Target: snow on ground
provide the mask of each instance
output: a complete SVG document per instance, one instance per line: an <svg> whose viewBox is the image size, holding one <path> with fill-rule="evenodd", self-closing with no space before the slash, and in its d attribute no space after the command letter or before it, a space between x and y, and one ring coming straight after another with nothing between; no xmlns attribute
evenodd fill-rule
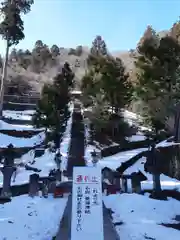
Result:
<svg viewBox="0 0 180 240"><path fill-rule="evenodd" d="M141 183L142 189L153 189L153 186L152 175L144 171L144 163L146 162L146 158L144 157L140 158L135 164L128 168L124 173L125 174L132 174L130 173L141 171L147 178L147 180ZM161 185L162 189L166 189L171 190L175 189L180 191L180 181L177 180L173 178L171 178L163 174L162 173L160 179L161 181ZM132 183L128 182L129 189L131 189L131 184Z"/></svg>
<svg viewBox="0 0 180 240"><path fill-rule="evenodd" d="M3 112L3 116L7 118L22 120L30 120L28 121L32 120L32 116L35 112L35 110L30 110L18 111L4 110Z"/></svg>
<svg viewBox="0 0 180 240"><path fill-rule="evenodd" d="M51 195L47 199L38 197L31 198L26 195L21 196L12 198L12 201L3 205L0 205L0 240L16 240L51 240L56 234L67 202L67 198L62 198L54 199Z"/></svg>
<svg viewBox="0 0 180 240"><path fill-rule="evenodd" d="M35 168L37 168L41 170L42 171L38 173L40 177L45 177L49 175L50 170L56 168L56 164L54 160L55 155L56 154L51 152L47 149L44 154L40 157L34 159L33 156L33 149L30 154L30 152L26 154L26 158L25 155L22 160L24 163L28 163L30 161L35 160L35 163L31 165L29 164L31 166ZM30 175L34 173L34 171L25 170L25 168L23 167L18 167L17 174L15 180L16 181L12 181L14 180L13 174L11 181L11 185L19 185L24 184L29 182L29 179ZM0 186L2 186L3 180L2 173L0 173Z"/></svg>
<svg viewBox="0 0 180 240"><path fill-rule="evenodd" d="M16 111L5 110L3 112L3 116L7 118L19 120L26 120L30 121L32 120L32 116L35 112L35 110ZM0 120L0 129L7 130L13 130L13 129L18 131L29 130L33 131L40 130L44 130L44 128L38 129L37 129L31 124L22 125L18 124L10 124L2 120Z"/></svg>
<svg viewBox="0 0 180 240"><path fill-rule="evenodd" d="M176 145L180 145L180 143L176 143L172 141L173 142L169 142L166 140L162 141L160 143L156 144L156 148L159 147L166 147Z"/></svg>
<svg viewBox="0 0 180 240"><path fill-rule="evenodd" d="M170 240L180 240L180 231L171 228L167 228L158 224L165 223L179 223L174 220L172 220L176 215L180 215L180 202L171 198L167 201L162 201L151 199L147 196L140 195L136 194L118 194L114 195L104 196L104 201L107 208L111 208L114 213L113 216L113 222L123 222L123 224L115 227L119 235L121 240L141 240L148 239L163 240L161 239Z"/></svg>
<svg viewBox="0 0 180 240"><path fill-rule="evenodd" d="M126 110L122 110L122 115L123 113L124 118L137 122L138 121L142 121L142 117L139 115L130 111Z"/></svg>
<svg viewBox="0 0 180 240"><path fill-rule="evenodd" d="M13 144L14 147L33 147L33 146L41 144L44 141L45 137L45 133L43 132L40 133L30 138L25 138L15 137L0 133L0 147L3 148L7 147L9 144Z"/></svg>
<svg viewBox="0 0 180 240"><path fill-rule="evenodd" d="M130 142L134 142L143 141L147 139L146 136L142 135L132 135L132 136L127 138L128 141Z"/></svg>
<svg viewBox="0 0 180 240"><path fill-rule="evenodd" d="M26 124L25 126L24 124L22 125L18 124L20 125L16 124L10 124L2 120L0 120L0 129L5 130L9 130L24 131L22 130L26 131L24 130L31 131L42 131L46 129L44 128L40 128L38 129L36 128L32 125Z"/></svg>
<svg viewBox="0 0 180 240"><path fill-rule="evenodd" d="M92 158L91 153L95 150L97 153L99 150L96 146L89 144L90 135L89 130L88 123L86 123L85 126L85 140L86 138L85 149L84 156L86 163L87 166L91 166L92 164Z"/></svg>
<svg viewBox="0 0 180 240"><path fill-rule="evenodd" d="M144 126L142 126L142 120L143 120L141 116L137 114L130 111L124 109L123 111L122 109L122 113L125 119L131 126L133 125L138 126L139 130L144 131L151 131L151 129Z"/></svg>
<svg viewBox="0 0 180 240"><path fill-rule="evenodd" d="M62 155L61 162L62 160L61 165L61 170L65 170L67 167L67 161L69 149L71 137L71 133L72 121L72 115L74 107L72 104L70 107L71 115L69 119L68 120L66 130L63 136L62 143L61 141L60 148L60 152Z"/></svg>
<svg viewBox="0 0 180 240"><path fill-rule="evenodd" d="M50 170L55 169L57 168L56 164L54 160L55 156L55 153L51 152L47 149L46 149L44 154L40 157L36 158L34 158L34 150L29 151L27 154L23 155L21 159L16 159L15 162L17 163L24 162L22 163L27 163L31 166L35 168L37 168L41 170L42 171L38 173L40 177L45 177L49 175ZM71 112L71 115L67 123L67 125L65 133L64 133L62 141L60 145L60 151L62 155L62 162L61 169L65 171L67 164L67 158L70 142L70 137L72 122L72 113L73 107L71 104L70 108ZM17 175L14 182L12 176L12 180L11 185L18 185L26 183L30 182L29 181L29 176L35 172L27 170L23 167L18 167L17 174ZM2 186L3 179L2 174L1 172L0 174L0 186ZM19 140L23 147L25 144L23 138L19 138ZM34 159L35 163L31 165L28 163L33 161Z"/></svg>
<svg viewBox="0 0 180 240"><path fill-rule="evenodd" d="M140 148L138 149L131 150L129 151L125 151L115 154L111 156L101 158L99 162L98 163L102 168L107 167L113 170L116 170L116 168L120 167L123 162L125 162L138 154L142 152L147 150L147 148Z"/></svg>

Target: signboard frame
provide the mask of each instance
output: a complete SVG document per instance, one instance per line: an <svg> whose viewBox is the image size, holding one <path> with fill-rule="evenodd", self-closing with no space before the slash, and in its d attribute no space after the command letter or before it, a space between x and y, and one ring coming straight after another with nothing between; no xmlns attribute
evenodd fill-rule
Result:
<svg viewBox="0 0 180 240"><path fill-rule="evenodd" d="M102 193L102 184L101 167L74 167L73 172L73 179L72 202L72 208L71 231L71 240L91 240L93 239L104 240L103 223L103 216Z"/></svg>

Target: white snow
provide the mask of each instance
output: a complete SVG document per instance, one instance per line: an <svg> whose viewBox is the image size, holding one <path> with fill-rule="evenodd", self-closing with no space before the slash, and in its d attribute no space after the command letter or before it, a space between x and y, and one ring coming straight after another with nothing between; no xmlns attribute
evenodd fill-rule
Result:
<svg viewBox="0 0 180 240"><path fill-rule="evenodd" d="M60 145L60 152L62 155L61 162L62 160L61 165L61 170L65 170L67 167L67 160L69 149L71 137L71 133L72 121L72 115L74 106L72 104L70 109L71 111L71 115L69 119L68 120L66 130L63 136L63 139Z"/></svg>
<svg viewBox="0 0 180 240"><path fill-rule="evenodd" d="M44 141L45 137L45 133L43 132L40 133L30 138L25 138L15 137L0 133L0 147L3 148L7 147L9 144L13 144L14 147L33 147L33 146L41 144Z"/></svg>
<svg viewBox="0 0 180 240"><path fill-rule="evenodd" d="M67 198L63 198L55 199L50 195L47 199L38 197L31 198L26 195L21 196L12 198L12 201L3 205L0 205L0 240L16 240L51 240L56 234L67 202Z"/></svg>
<svg viewBox="0 0 180 240"><path fill-rule="evenodd" d="M123 108L122 113L125 119L131 126L134 125L138 127L140 129L138 130L145 131L153 131L149 128L144 126L142 126L143 118L139 115L130 111L124 109Z"/></svg>
<svg viewBox="0 0 180 240"><path fill-rule="evenodd" d="M42 131L46 129L44 128L40 128L38 129L33 126L34 125L25 124L27 125L22 124L24 125L16 124L10 124L2 120L0 120L0 129L5 130L11 130L22 131L24 130L35 131L39 130L37 131Z"/></svg>
<svg viewBox="0 0 180 240"><path fill-rule="evenodd" d="M55 169L57 168L56 164L54 160L55 156L55 153L49 151L49 149L46 149L44 154L40 157L36 158L34 158L34 150L29 151L27 154L23 155L21 159L16 159L15 162L18 163L22 162L28 164L33 167L37 168L41 170L42 171L38 173L40 177L45 177L49 175L50 170ZM70 134L72 123L72 115L73 107L71 104L70 108L71 112L71 116L68 120L67 125L62 141L60 145L60 151L62 155L61 170L65 170L67 166L67 158L69 149L70 139ZM35 172L27 170L23 167L18 167L17 174L17 175L14 182L12 176L12 180L11 184L14 185L18 185L26 183L30 182L29 181L29 176ZM18 138L18 140L20 144L18 146L20 146L24 147L26 143L24 139L22 138ZM2 186L3 179L2 174L1 172L0 174L0 186ZM35 163L31 165L30 162L32 162L34 159ZM39 136L41 136L41 134L37 134L35 139ZM10 136L4 135L8 138ZM29 144L33 141L29 142L31 141L28 142ZM45 138L45 133L44 135L43 135ZM12 139L12 137L9 138ZM26 139L29 140L31 139ZM17 141L16 144L17 145Z"/></svg>
<svg viewBox="0 0 180 240"><path fill-rule="evenodd" d="M133 142L142 141L146 140L146 137L143 135L132 135L132 136L127 138L128 141Z"/></svg>
<svg viewBox="0 0 180 240"><path fill-rule="evenodd" d="M85 149L84 156L86 163L87 166L91 166L92 164L92 158L91 153L95 150L97 153L99 150L96 146L89 144L90 136L89 130L89 126L88 121L85 125L85 138L86 142L85 145Z"/></svg>
<svg viewBox="0 0 180 240"><path fill-rule="evenodd" d="M111 156L101 158L99 162L98 163L102 168L107 167L113 170L116 170L116 168L120 167L121 163L125 162L138 154L142 152L147 150L147 148L140 148L138 149L131 150L129 151L125 151L115 154Z"/></svg>
<svg viewBox="0 0 180 240"><path fill-rule="evenodd" d="M3 112L3 116L10 119L21 120L28 120L30 123L30 124L14 124L10 124L2 120L0 120L0 129L11 130L15 129L15 130L19 131L28 130L34 131L39 130L45 130L45 128L36 129L31 123L31 122L33 114L35 113L35 110L30 110L18 111L4 110Z"/></svg>
<svg viewBox="0 0 180 240"><path fill-rule="evenodd" d="M147 180L142 182L141 185L143 190L147 190L151 189L152 191L153 187L153 184L152 175L147 172L144 171L144 163L146 162L146 158L145 157L141 157L136 163L130 167L125 171L124 170L124 174L131 174L134 172L136 172L141 171L147 178ZM171 190L179 190L180 192L180 181L177 180L173 178L171 178L163 174L161 174L160 177L161 182L161 186L164 191L164 189ZM129 181L128 184L129 191L131 191L131 185Z"/></svg>
<svg viewBox="0 0 180 240"><path fill-rule="evenodd" d="M34 150L32 150L23 156L23 158L17 160L20 162L27 163L31 166L37 168L41 170L42 171L38 173L40 177L45 177L49 175L49 171L57 167L56 166L54 159L55 155L56 154L51 152L47 149L44 154L40 157L36 158L34 158ZM24 184L29 182L29 179L30 175L34 173L34 171L25 170L25 168L23 167L18 167L17 174L14 182L13 175L11 181L11 185L19 185ZM0 186L2 186L3 180L2 173L0 173ZM35 163L31 165L31 164L27 162L33 161L34 159L35 161Z"/></svg>
<svg viewBox="0 0 180 240"><path fill-rule="evenodd" d="M172 199L165 201L154 200L142 195L134 194L118 194L114 195L104 196L104 201L107 208L111 208L114 213L113 216L113 222L123 222L123 224L115 227L119 235L121 240L144 240L146 235L148 239L163 240L161 239L170 240L180 240L180 231L171 228L167 228L158 224L165 223L179 223L174 220L172 220L176 215L180 215L180 202L176 200Z"/></svg>
<svg viewBox="0 0 180 240"><path fill-rule="evenodd" d="M35 112L35 110L30 110L18 111L4 110L3 112L3 116L7 118L22 120L32 120L32 116Z"/></svg>

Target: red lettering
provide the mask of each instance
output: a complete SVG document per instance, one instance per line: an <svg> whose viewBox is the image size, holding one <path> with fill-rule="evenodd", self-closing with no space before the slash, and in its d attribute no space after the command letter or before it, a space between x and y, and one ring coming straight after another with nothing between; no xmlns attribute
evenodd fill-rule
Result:
<svg viewBox="0 0 180 240"><path fill-rule="evenodd" d="M87 182L89 181L89 176L84 176L84 181Z"/></svg>
<svg viewBox="0 0 180 240"><path fill-rule="evenodd" d="M77 182L82 182L83 180L83 179L82 175L78 175L76 179Z"/></svg>

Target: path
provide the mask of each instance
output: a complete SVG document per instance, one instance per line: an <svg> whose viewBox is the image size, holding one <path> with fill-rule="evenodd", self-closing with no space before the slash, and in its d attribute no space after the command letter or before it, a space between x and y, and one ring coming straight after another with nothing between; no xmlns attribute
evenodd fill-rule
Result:
<svg viewBox="0 0 180 240"><path fill-rule="evenodd" d="M73 172L73 167L76 166L83 166L85 165L84 154L84 137L85 139L84 132L84 126L83 117L81 113L81 110L80 103L75 103L74 110L72 117L72 121L71 138L69 154L68 158L67 173L68 177L70 177L71 179Z"/></svg>
<svg viewBox="0 0 180 240"><path fill-rule="evenodd" d="M70 195L65 209L63 217L61 221L57 236L56 235L56 240L70 240L71 238L71 220L72 202L72 196ZM104 236L104 240L120 240L120 238L116 231L113 223L112 222L110 214L107 208L106 208L103 203L103 222Z"/></svg>
<svg viewBox="0 0 180 240"><path fill-rule="evenodd" d="M76 166L83 166L85 165L84 154L84 127L83 118L80 109L80 104L76 104L74 110L72 117L72 121L71 140L69 154L68 159L67 174L69 178L72 178L73 171L73 167ZM71 238L71 222L72 200L72 195L70 195L62 218L56 238L56 240L70 240ZM104 205L103 205L104 233L104 240L119 240L118 236L115 229L108 211L105 207Z"/></svg>

